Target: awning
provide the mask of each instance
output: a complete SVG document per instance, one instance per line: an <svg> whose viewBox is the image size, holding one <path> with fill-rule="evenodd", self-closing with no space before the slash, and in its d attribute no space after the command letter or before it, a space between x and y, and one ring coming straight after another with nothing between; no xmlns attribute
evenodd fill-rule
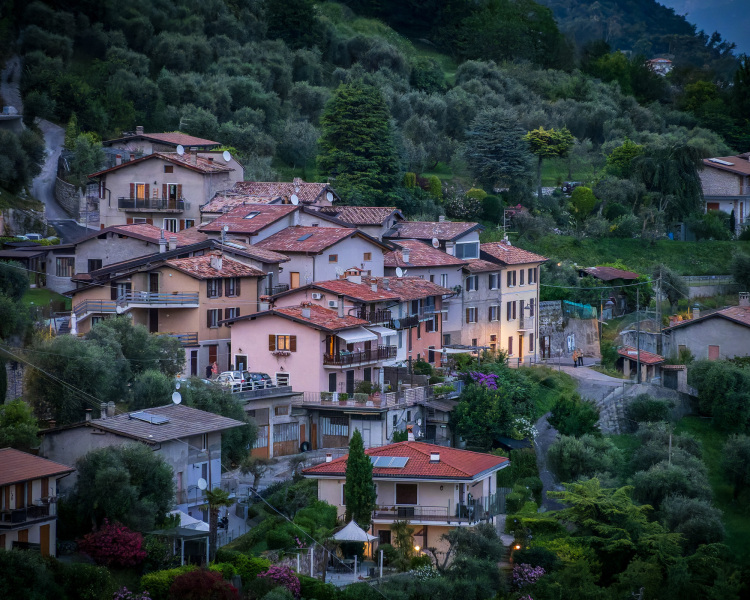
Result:
<svg viewBox="0 0 750 600"><path fill-rule="evenodd" d="M367 543L378 538L368 533L362 529L352 520L342 529L333 535L333 539L340 541L364 542Z"/></svg>
<svg viewBox="0 0 750 600"><path fill-rule="evenodd" d="M382 337L392 336L397 334L396 330L391 329L381 326L368 326L367 329L372 332L379 334Z"/></svg>
<svg viewBox="0 0 750 600"><path fill-rule="evenodd" d="M378 339L377 335L369 331L363 327L358 327L352 329L341 331L336 334L340 339L344 340L347 344L368 341L375 341Z"/></svg>

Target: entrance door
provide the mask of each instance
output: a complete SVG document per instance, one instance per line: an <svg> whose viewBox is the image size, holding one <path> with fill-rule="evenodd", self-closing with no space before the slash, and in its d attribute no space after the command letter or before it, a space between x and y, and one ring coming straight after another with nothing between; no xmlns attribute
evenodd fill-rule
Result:
<svg viewBox="0 0 750 600"><path fill-rule="evenodd" d="M311 427L311 434L310 439L311 447L312 451L317 449L317 424L312 422Z"/></svg>
<svg viewBox="0 0 750 600"><path fill-rule="evenodd" d="M236 369L242 371L247 370L247 365L248 363L246 355L236 355L235 358Z"/></svg>
<svg viewBox="0 0 750 600"><path fill-rule="evenodd" d="M354 370L350 370L346 372L346 393L351 396L354 392Z"/></svg>
<svg viewBox="0 0 750 600"><path fill-rule="evenodd" d="M302 443L306 441L306 427L304 423L303 422L300 426L299 437L300 435L300 443Z"/></svg>
<svg viewBox="0 0 750 600"><path fill-rule="evenodd" d="M159 329L159 309L155 308L149 308L149 333L157 333Z"/></svg>
<svg viewBox="0 0 750 600"><path fill-rule="evenodd" d="M40 548L42 556L50 556L50 526L48 523L47 525L43 525L39 527L40 535Z"/></svg>
<svg viewBox="0 0 750 600"><path fill-rule="evenodd" d="M149 291L152 293L159 293L159 273L149 273Z"/></svg>
<svg viewBox="0 0 750 600"><path fill-rule="evenodd" d="M17 536L17 541L23 543L28 543L28 538L29 530L27 529L23 529L18 531Z"/></svg>
<svg viewBox="0 0 750 600"><path fill-rule="evenodd" d="M336 392L337 390L337 376L335 372L333 372L328 375L329 381L329 392Z"/></svg>
<svg viewBox="0 0 750 600"><path fill-rule="evenodd" d="M523 347L524 338L523 334L519 334L519 357L522 362L524 358L524 345Z"/></svg>
<svg viewBox="0 0 750 600"><path fill-rule="evenodd" d="M190 373L192 377L198 377L198 350L191 350L190 365Z"/></svg>
<svg viewBox="0 0 750 600"><path fill-rule="evenodd" d="M291 289L295 289L299 287L300 285L300 273L298 272L290 272L290 287Z"/></svg>

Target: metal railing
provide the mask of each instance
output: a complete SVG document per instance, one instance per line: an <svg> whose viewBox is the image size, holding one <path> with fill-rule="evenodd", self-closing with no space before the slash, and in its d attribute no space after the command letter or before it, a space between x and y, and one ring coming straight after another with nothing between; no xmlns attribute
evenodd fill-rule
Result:
<svg viewBox="0 0 750 600"><path fill-rule="evenodd" d="M184 198L154 197L143 198L131 197L118 197L118 210L159 210L181 212L190 208L190 204L185 202Z"/></svg>
<svg viewBox="0 0 750 600"><path fill-rule="evenodd" d="M50 503L51 504L36 505L0 512L0 528L9 527L30 521L47 518L51 516L55 516L56 512L55 508L56 504Z"/></svg>
<svg viewBox="0 0 750 600"><path fill-rule="evenodd" d="M496 515L505 513L505 496L510 490L502 488L496 493L485 497L471 498L467 501L452 507L418 506L379 506L373 513L373 519L384 519L422 521L441 521L467 524L489 519Z"/></svg>
<svg viewBox="0 0 750 600"><path fill-rule="evenodd" d="M198 332L190 332L188 333L163 333L166 335L177 338L183 346L198 346Z"/></svg>
<svg viewBox="0 0 750 600"><path fill-rule="evenodd" d="M169 305L197 305L199 301L199 293L182 292L168 293L162 293L139 291L133 291L120 295L117 300L117 304L124 307L129 304Z"/></svg>
<svg viewBox="0 0 750 600"><path fill-rule="evenodd" d="M273 286L265 288L265 295L273 295L281 293L289 290L290 288L289 284L278 284Z"/></svg>
<svg viewBox="0 0 750 600"><path fill-rule="evenodd" d="M349 352L343 351L336 355L324 354L323 359L323 364L331 366L345 366L368 362L384 360L396 357L397 349L395 346L380 346L375 349Z"/></svg>
<svg viewBox="0 0 750 600"><path fill-rule="evenodd" d="M384 309L380 310L367 310L366 308L362 308L357 312L357 317L361 319L366 320L371 323L387 323L392 321L392 311Z"/></svg>
<svg viewBox="0 0 750 600"><path fill-rule="evenodd" d="M454 399L461 395L464 383L461 379L450 382L432 385L406 388L396 392L376 393L371 395L358 393L350 394L327 392L304 392L292 399L292 406L303 406L314 404L325 406L356 406L360 408L382 408L414 405L440 399Z"/></svg>
<svg viewBox="0 0 750 600"><path fill-rule="evenodd" d="M85 300L73 306L73 312L76 316L78 318L87 313L115 313L117 308L117 302L112 300Z"/></svg>
<svg viewBox="0 0 750 600"><path fill-rule="evenodd" d="M388 327L394 329L405 329L417 326L420 321L420 315L413 315L400 318L394 318L388 322Z"/></svg>

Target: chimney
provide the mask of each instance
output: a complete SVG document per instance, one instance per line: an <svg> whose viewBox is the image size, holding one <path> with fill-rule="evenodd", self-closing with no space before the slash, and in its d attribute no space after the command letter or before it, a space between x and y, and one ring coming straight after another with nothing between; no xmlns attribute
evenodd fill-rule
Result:
<svg viewBox="0 0 750 600"><path fill-rule="evenodd" d="M299 226L300 224L300 219L299 210L295 210L293 214L293 226Z"/></svg>
<svg viewBox="0 0 750 600"><path fill-rule="evenodd" d="M326 453L325 462L330 463L328 462L332 462L332 453Z"/></svg>
<svg viewBox="0 0 750 600"><path fill-rule="evenodd" d="M700 309L698 304L696 303L693 308L692 313L692 318L695 319L700 318Z"/></svg>
<svg viewBox="0 0 750 600"><path fill-rule="evenodd" d="M303 182L302 178L296 177L294 178L293 179L293 184L294 186L298 186L302 184Z"/></svg>
<svg viewBox="0 0 750 600"><path fill-rule="evenodd" d="M197 148L195 147L191 147L190 150L190 161L193 165L197 165Z"/></svg>
<svg viewBox="0 0 750 600"><path fill-rule="evenodd" d="M165 237L165 231L166 230L162 229L159 241L159 249L160 253L162 253L166 252L167 248L167 241Z"/></svg>
<svg viewBox="0 0 750 600"><path fill-rule="evenodd" d="M439 463L440 461L440 453L438 452L431 452L430 455L430 463Z"/></svg>
<svg viewBox="0 0 750 600"><path fill-rule="evenodd" d="M90 421L92 420L92 409L86 409L85 412L85 421L89 422Z"/></svg>
<svg viewBox="0 0 750 600"><path fill-rule="evenodd" d="M212 255L210 259L210 266L214 269L220 271L222 270L222 260L221 256Z"/></svg>
<svg viewBox="0 0 750 600"><path fill-rule="evenodd" d="M378 287L376 282L372 282L374 283L371 283L371 290L372 292L376 292L378 291Z"/></svg>
<svg viewBox="0 0 750 600"><path fill-rule="evenodd" d="M122 164L122 156L121 154L117 154L115 157L115 165L118 166Z"/></svg>
<svg viewBox="0 0 750 600"><path fill-rule="evenodd" d="M750 307L750 293L746 292L740 292L739 295L739 306L742 307Z"/></svg>
<svg viewBox="0 0 750 600"><path fill-rule="evenodd" d="M311 308L309 307L303 307L301 312L301 316L306 319L310 319L311 317Z"/></svg>
<svg viewBox="0 0 750 600"><path fill-rule="evenodd" d="M208 161L211 163L215 162L214 161L214 158L212 157L208 157Z"/></svg>
<svg viewBox="0 0 750 600"><path fill-rule="evenodd" d="M339 297L338 295L338 317L342 319L345 315L344 314L344 297L340 295Z"/></svg>
<svg viewBox="0 0 750 600"><path fill-rule="evenodd" d="M107 417L107 404L102 402L101 404L100 402L100 419L106 419Z"/></svg>
<svg viewBox="0 0 750 600"><path fill-rule="evenodd" d="M455 244L456 243L448 241L450 242L446 242L446 253L452 256L455 256Z"/></svg>
<svg viewBox="0 0 750 600"><path fill-rule="evenodd" d="M413 425L407 425L407 441L415 441L415 439L413 431Z"/></svg>
<svg viewBox="0 0 750 600"><path fill-rule="evenodd" d="M143 135L144 133L144 127L142 126L136 126L136 135Z"/></svg>
<svg viewBox="0 0 750 600"><path fill-rule="evenodd" d="M178 242L178 238L175 236L171 236L170 235L168 247L169 245L169 250L174 250L177 248Z"/></svg>
<svg viewBox="0 0 750 600"><path fill-rule="evenodd" d="M107 417L110 418L115 416L115 402L111 401L107 403L106 407Z"/></svg>
<svg viewBox="0 0 750 600"><path fill-rule="evenodd" d="M410 262L410 250L406 248L402 248L402 254L403 262L406 264Z"/></svg>
<svg viewBox="0 0 750 600"><path fill-rule="evenodd" d="M388 290L389 290L389 279L387 278L383 278L382 281L382 285L383 289Z"/></svg>
<svg viewBox="0 0 750 600"><path fill-rule="evenodd" d="M445 215L439 215L439 222L441 223L445 222Z"/></svg>

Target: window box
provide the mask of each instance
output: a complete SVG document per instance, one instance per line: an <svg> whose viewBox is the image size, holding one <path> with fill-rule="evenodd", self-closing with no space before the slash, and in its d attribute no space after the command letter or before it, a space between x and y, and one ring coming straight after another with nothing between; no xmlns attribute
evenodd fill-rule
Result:
<svg viewBox="0 0 750 600"><path fill-rule="evenodd" d="M271 353L275 356L289 356L291 355L291 351L287 350L276 350Z"/></svg>

